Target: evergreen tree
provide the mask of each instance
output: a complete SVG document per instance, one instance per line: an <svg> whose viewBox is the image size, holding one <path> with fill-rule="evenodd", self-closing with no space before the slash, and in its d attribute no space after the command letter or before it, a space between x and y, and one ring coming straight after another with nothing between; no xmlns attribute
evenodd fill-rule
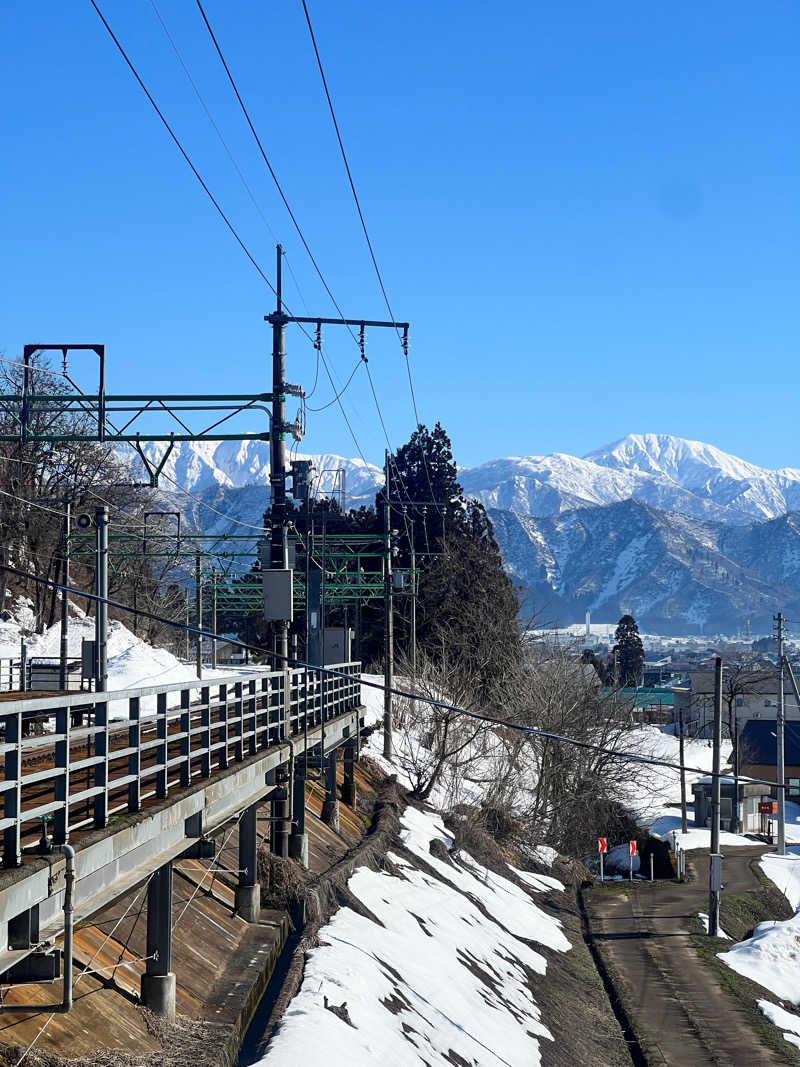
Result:
<svg viewBox="0 0 800 1067"><path fill-rule="evenodd" d="M625 687L634 687L638 685L644 663L644 650L635 619L630 614L626 614L620 619L615 632L615 644L613 650L617 657L618 671L618 684Z"/></svg>

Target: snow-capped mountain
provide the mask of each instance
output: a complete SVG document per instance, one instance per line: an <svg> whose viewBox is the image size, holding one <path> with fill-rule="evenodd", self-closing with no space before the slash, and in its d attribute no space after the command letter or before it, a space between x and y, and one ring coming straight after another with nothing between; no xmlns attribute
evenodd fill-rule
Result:
<svg viewBox="0 0 800 1067"><path fill-rule="evenodd" d="M164 465L162 488L170 493L175 483L191 493L269 486L270 446L265 440L217 441L177 442ZM334 454L311 455L292 453L292 459L314 459L316 472L315 491L322 495L341 489L343 470L347 504L373 499L376 489L383 481L382 469L358 459L350 459ZM149 460L155 461L163 454L164 446L160 444L148 444L143 447ZM261 513L268 502L268 494L261 497ZM141 469L141 464L135 454L130 461Z"/></svg>
<svg viewBox="0 0 800 1067"><path fill-rule="evenodd" d="M774 610L800 610L800 469L786 468L772 472L705 444L666 435L633 434L580 458L565 454L498 459L458 473L466 494L480 499L489 510L504 559L528 610L560 624L581 621L587 608L598 621L613 621L626 606L650 629L677 632L739 629L749 617L752 628L768 629ZM269 446L265 441L178 443L165 464L161 492L194 526L217 534L258 530L269 499ZM313 457L320 475L317 491L324 494L341 485L340 469L345 471L347 506L371 503L383 479L381 468L336 455Z"/></svg>
<svg viewBox="0 0 800 1067"><path fill-rule="evenodd" d="M561 454L496 460L461 472L461 480L466 492L479 498L487 507L504 508L520 514L543 516L588 505L605 505L633 498L657 508L703 519L745 523L751 518L774 518L791 510L800 509L800 470L788 468L774 471L759 467L703 443L665 435L633 434L581 458Z"/></svg>

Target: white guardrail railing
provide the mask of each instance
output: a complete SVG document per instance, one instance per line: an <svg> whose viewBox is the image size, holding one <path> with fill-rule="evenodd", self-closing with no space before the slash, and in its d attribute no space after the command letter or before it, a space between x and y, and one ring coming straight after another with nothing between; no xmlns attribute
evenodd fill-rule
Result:
<svg viewBox="0 0 800 1067"><path fill-rule="evenodd" d="M5 867L20 865L23 845L46 833L54 844L64 844L78 828L104 827L114 814L138 812L149 798L166 799L170 791L210 777L259 752L357 707L360 702L360 663L331 665L337 674L301 669L239 673L220 678L104 693L84 693L0 702L0 734L3 860Z"/></svg>

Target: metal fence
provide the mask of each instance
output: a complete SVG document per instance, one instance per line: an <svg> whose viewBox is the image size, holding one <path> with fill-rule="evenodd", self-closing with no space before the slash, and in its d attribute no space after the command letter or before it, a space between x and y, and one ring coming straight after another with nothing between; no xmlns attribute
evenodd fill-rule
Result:
<svg viewBox="0 0 800 1067"><path fill-rule="evenodd" d="M23 848L47 831L55 844L65 843L78 828L103 827L113 815L139 811L150 798L166 799L171 791L224 771L229 766L287 739L302 737L307 730L355 708L360 702L360 663L336 664L337 675L301 669L235 675L211 682L181 683L141 689L0 702L0 754L4 758L0 787L3 803L3 862L6 867L20 864ZM29 735L31 720L36 722L37 735Z"/></svg>
<svg viewBox="0 0 800 1067"><path fill-rule="evenodd" d="M0 692L60 691L60 659L56 657L36 657L24 658L0 658ZM90 690L93 684L92 679L83 678L81 658L69 657L66 663L66 690L73 691Z"/></svg>

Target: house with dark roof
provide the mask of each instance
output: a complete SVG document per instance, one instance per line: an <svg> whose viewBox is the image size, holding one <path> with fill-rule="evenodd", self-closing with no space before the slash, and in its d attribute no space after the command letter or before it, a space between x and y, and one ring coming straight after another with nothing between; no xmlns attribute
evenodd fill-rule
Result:
<svg viewBox="0 0 800 1067"><path fill-rule="evenodd" d="M739 771L742 776L776 781L777 755L776 719L747 720L739 734ZM800 802L800 721L786 720L784 732L784 760L787 789L786 800Z"/></svg>

